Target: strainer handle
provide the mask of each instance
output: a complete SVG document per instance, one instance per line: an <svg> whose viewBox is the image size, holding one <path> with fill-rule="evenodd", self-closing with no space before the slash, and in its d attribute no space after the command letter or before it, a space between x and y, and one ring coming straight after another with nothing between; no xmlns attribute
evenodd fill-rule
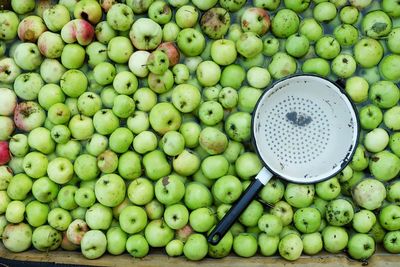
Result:
<svg viewBox="0 0 400 267"><path fill-rule="evenodd" d="M226 234L237 219L246 208L261 189L272 177L274 175L265 168L262 168L258 174L255 179L247 188L244 193L241 197L227 213L223 218L217 225L213 230L208 237L208 242L213 245L217 245L224 236Z"/></svg>

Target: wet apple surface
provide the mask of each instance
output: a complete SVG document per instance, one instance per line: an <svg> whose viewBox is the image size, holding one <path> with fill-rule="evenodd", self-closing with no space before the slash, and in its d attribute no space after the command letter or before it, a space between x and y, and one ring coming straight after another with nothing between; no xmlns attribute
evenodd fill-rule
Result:
<svg viewBox="0 0 400 267"><path fill-rule="evenodd" d="M252 0L125 0L63 0L57 1L12 0L0 2L0 13L0 237L5 248L11 252L22 252L31 248L41 251L63 250L76 251L91 260L106 254L117 255L125 254L139 259L152 254L152 247L171 257L181 256L194 261L206 258L223 258L233 253L242 257L279 255L286 260L293 261L304 255L315 255L324 250L330 253L346 252L353 259L365 261L381 246L389 253L400 253L400 2L393 0ZM264 90L278 80L300 73L318 75L334 81L343 80L343 89L357 108L361 129L359 144L348 166L335 176L314 185L288 183L275 177L261 190L218 245L207 244L207 236L238 199L263 166L252 142L251 124L253 111ZM312 123L314 118L294 110L286 114L287 121L300 128Z"/></svg>

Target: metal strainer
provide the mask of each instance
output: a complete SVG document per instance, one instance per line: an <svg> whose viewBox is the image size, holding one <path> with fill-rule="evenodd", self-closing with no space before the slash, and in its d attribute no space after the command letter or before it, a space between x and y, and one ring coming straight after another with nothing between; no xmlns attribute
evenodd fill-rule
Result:
<svg viewBox="0 0 400 267"><path fill-rule="evenodd" d="M230 210L209 235L208 240L211 244L217 244L264 185L275 175L290 182L307 184L323 181L335 175L343 169L351 159L356 148L359 134L359 124L357 114L353 105L342 89L336 84L326 79L311 75L297 75L277 82L265 91L259 100L253 114L252 127L252 134L253 142L258 154L265 166L259 173L256 178Z"/></svg>

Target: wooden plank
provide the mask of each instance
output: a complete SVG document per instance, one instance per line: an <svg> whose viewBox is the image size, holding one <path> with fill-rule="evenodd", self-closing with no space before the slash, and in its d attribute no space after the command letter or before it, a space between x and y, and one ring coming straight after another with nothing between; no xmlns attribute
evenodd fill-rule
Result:
<svg viewBox="0 0 400 267"><path fill-rule="evenodd" d="M178 267L182 266L189 267L201 266L214 267L240 267L244 266L255 267L264 267L267 265L271 265L275 267L293 266L302 267L335 267L360 266L364 263L350 259L344 254L335 254L321 253L315 256L303 256L295 262L286 261L277 256L269 257L256 256L249 258L242 258L234 255L221 259L215 259L207 258L197 262L188 261L183 257L168 257L159 250L152 251L150 254L142 259L136 259L127 254L116 256L107 254L96 260L89 260L83 257L78 251L74 252L60 250L49 252L40 252L36 250L31 250L20 253L8 252L1 243L0 248L0 258L12 260L36 262L42 262L64 264L86 265L91 266L113 266L117 267L132 265L136 267L151 267L155 266L172 267ZM375 267L396 267L400 266L400 256L387 253L379 249L369 260L367 265Z"/></svg>

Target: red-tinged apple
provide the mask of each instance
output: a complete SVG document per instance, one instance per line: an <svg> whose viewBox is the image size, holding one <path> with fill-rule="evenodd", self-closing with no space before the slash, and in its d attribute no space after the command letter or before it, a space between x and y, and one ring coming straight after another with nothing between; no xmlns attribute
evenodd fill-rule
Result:
<svg viewBox="0 0 400 267"><path fill-rule="evenodd" d="M67 236L67 232L65 230L62 235L62 240L60 246L63 249L69 251L74 251L78 249L79 247L78 245L74 244L70 241L69 240Z"/></svg>
<svg viewBox="0 0 400 267"><path fill-rule="evenodd" d="M87 231L89 231L89 228L87 224L84 220L78 219L76 219L69 225L66 233L67 237L68 240L72 243L76 245L80 245L81 243L82 238Z"/></svg>
<svg viewBox="0 0 400 267"><path fill-rule="evenodd" d="M61 36L63 40L67 43L71 43L78 42L79 44L84 46L89 44L92 40L94 37L94 29L92 25L88 22L82 19L77 19L70 21L64 25L61 31Z"/></svg>
<svg viewBox="0 0 400 267"><path fill-rule="evenodd" d="M23 131L30 131L36 128L42 126L45 120L46 115L42 107L38 103L31 101L22 102L17 105L14 112L14 122L17 128Z"/></svg>
<svg viewBox="0 0 400 267"><path fill-rule="evenodd" d="M11 155L9 149L9 143L6 141L0 141L0 166L3 165L7 164L11 159Z"/></svg>
<svg viewBox="0 0 400 267"><path fill-rule="evenodd" d="M14 59L6 57L0 59L0 82L4 83L9 84L13 83L16 78L21 72L21 70L14 60Z"/></svg>
<svg viewBox="0 0 400 267"><path fill-rule="evenodd" d="M172 67L179 63L180 57L180 53L176 46L173 42L163 42L165 43L161 43L157 48L157 50L161 50L163 52L168 56L169 66L170 67Z"/></svg>
<svg viewBox="0 0 400 267"><path fill-rule="evenodd" d="M18 26L18 36L21 41L34 42L36 42L40 35L47 30L47 29L41 17L35 16L27 16L22 20Z"/></svg>

